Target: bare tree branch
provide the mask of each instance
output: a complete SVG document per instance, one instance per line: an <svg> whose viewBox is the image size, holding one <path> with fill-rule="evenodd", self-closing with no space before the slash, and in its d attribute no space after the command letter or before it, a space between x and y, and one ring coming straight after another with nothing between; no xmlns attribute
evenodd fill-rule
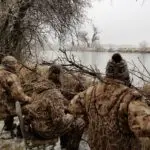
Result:
<svg viewBox="0 0 150 150"><path fill-rule="evenodd" d="M101 74L99 70L95 65L95 68L91 67L93 66L88 67L83 65L82 64L77 62L76 60L75 62L75 58L74 55L71 55L70 59L67 54L66 50L59 49L60 51L61 52L62 52L65 58L65 59L69 64L77 69L76 71L78 72L82 72L89 75L94 77L100 80L101 81L103 81L102 74L102 72Z"/></svg>
<svg viewBox="0 0 150 150"><path fill-rule="evenodd" d="M50 30L50 34L55 33L57 36L62 38L68 31L73 31L77 24L81 22L84 15L84 8L91 3L87 0L35 0L16 0L12 1L6 0L4 1L0 1L0 8L4 8L0 12L0 51L6 54L10 54L20 58L24 55L30 56L33 52L33 47L38 44L39 48L43 47L43 41Z"/></svg>

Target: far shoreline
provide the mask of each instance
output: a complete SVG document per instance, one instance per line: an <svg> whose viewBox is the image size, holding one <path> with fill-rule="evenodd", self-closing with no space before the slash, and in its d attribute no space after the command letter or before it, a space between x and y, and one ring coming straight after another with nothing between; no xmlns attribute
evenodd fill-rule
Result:
<svg viewBox="0 0 150 150"><path fill-rule="evenodd" d="M66 50L68 51L72 52L70 51L79 52L108 52L112 53L116 52L123 53L142 53L147 54L145 53L150 53L150 51L142 51L136 50L132 51L124 50L75 50L71 49L73 50Z"/></svg>

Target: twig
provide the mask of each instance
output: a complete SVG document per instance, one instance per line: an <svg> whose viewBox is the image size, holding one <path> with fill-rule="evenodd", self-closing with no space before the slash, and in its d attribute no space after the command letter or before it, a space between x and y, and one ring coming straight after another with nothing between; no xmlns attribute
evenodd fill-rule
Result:
<svg viewBox="0 0 150 150"><path fill-rule="evenodd" d="M138 59L142 66L146 71L149 76L150 76L150 73L144 65L139 58L138 56Z"/></svg>
<svg viewBox="0 0 150 150"><path fill-rule="evenodd" d="M75 60L75 56L74 58L73 54L71 58L69 58L66 52L66 50L59 49L59 51L63 53L65 57L65 59L68 63L69 61L69 65L70 63L72 67L73 66L83 72L83 73L88 74L95 77L101 81L103 81L103 79L101 75L103 75L99 72L95 71L95 69L90 66L90 68L88 68L88 67L81 64L82 63L77 63ZM97 68L96 70L98 70Z"/></svg>

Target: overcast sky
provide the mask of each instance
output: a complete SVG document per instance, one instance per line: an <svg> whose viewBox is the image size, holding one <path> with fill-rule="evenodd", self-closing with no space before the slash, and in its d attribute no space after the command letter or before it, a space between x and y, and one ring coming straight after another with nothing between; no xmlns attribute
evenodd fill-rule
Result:
<svg viewBox="0 0 150 150"><path fill-rule="evenodd" d="M96 27L101 31L101 43L106 44L110 43L115 44L124 44L139 45L140 42L146 40L149 44L150 42L150 0L145 0L143 5L142 6L143 0L138 0L138 2L135 1L137 0L101 0L100 2L96 1L93 3L93 7L89 9L88 10L87 15L88 13L88 18L91 18ZM87 27L89 31L90 31L90 28L88 24Z"/></svg>

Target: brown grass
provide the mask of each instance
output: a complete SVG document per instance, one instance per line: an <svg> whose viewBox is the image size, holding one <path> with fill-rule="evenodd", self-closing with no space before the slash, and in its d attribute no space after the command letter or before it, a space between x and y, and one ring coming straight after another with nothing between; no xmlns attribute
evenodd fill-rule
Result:
<svg viewBox="0 0 150 150"><path fill-rule="evenodd" d="M150 94L150 84L145 84L142 89L143 90L145 94L149 96Z"/></svg>

